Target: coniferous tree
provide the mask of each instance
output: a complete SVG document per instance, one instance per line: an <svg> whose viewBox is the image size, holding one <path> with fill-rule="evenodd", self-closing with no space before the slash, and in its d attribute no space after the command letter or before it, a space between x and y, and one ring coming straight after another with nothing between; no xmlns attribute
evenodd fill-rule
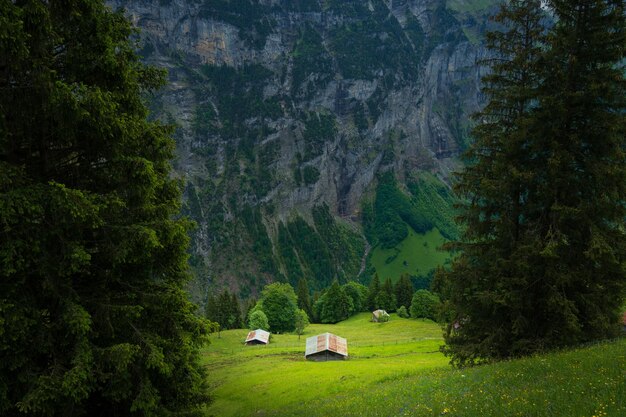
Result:
<svg viewBox="0 0 626 417"><path fill-rule="evenodd" d="M206 301L205 310L205 317L211 321L216 323L218 322L217 317L217 313L219 309L218 302L218 297L211 294L209 294Z"/></svg>
<svg viewBox="0 0 626 417"><path fill-rule="evenodd" d="M398 308L403 306L407 309L411 308L410 307L412 298L414 291L413 285L410 279L408 274L404 273L406 274L402 274L399 280L395 286L394 291L396 298L396 303Z"/></svg>
<svg viewBox="0 0 626 417"><path fill-rule="evenodd" d="M183 288L187 280L188 221L177 219L181 196L177 181L169 174L175 143L168 137L169 129L147 119L147 110L140 96L162 85L163 74L140 63L129 38L133 30L122 13L112 13L101 1L81 0L70 2L0 2L0 286L0 415L15 416L112 416L149 415L172 416L199 414L207 398L203 367L199 363L198 350L208 329L205 321L196 316Z"/></svg>
<svg viewBox="0 0 626 417"><path fill-rule="evenodd" d="M335 323L347 319L353 309L352 299L346 294L344 290L335 279L331 285L319 300L320 320L323 323Z"/></svg>
<svg viewBox="0 0 626 417"><path fill-rule="evenodd" d="M245 320L244 327L248 324L248 320L250 313L257 303L257 301L253 298L251 298L246 301L244 305L243 319Z"/></svg>
<svg viewBox="0 0 626 417"><path fill-rule="evenodd" d="M541 339L548 347L569 345L618 335L620 306L626 291L626 274L623 267L626 251L626 235L624 226L626 190L626 156L624 152L626 139L626 13L624 0L555 0L548 2L557 21L547 37L547 47L543 59L545 74L540 91L537 113L537 134L544 139L541 163L544 168L538 177L535 201L542 211L533 224L539 232L539 245L535 254L542 280L530 287L538 305L534 314L545 324L539 329Z"/></svg>
<svg viewBox="0 0 626 417"><path fill-rule="evenodd" d="M465 202L460 219L466 225L463 240L451 246L461 250L450 271L438 273L437 284L447 298L446 306L453 319L447 329L445 351L457 365L522 355L611 335L617 330L617 308L626 281L621 267L624 257L624 202L626 182L624 152L624 87L623 68L619 65L624 53L624 2L598 0L588 1L549 1L556 22L553 28L544 29L540 1L512 1L502 7L497 19L506 30L489 34L488 45L494 54L484 90L490 101L479 117L479 124L474 131L476 141L469 151L469 164L456 188Z"/></svg>
<svg viewBox="0 0 626 417"><path fill-rule="evenodd" d="M231 296L231 314L233 318L232 329L238 329L244 327L242 319L240 304L239 299L234 292Z"/></svg>
<svg viewBox="0 0 626 417"><path fill-rule="evenodd" d="M468 165L461 175L455 189L465 203L462 207L460 219L465 225L462 241L454 243L453 248L462 251L453 263L451 270L437 274L435 285L448 298L446 305L454 319L447 328L445 353L452 356L452 362L461 365L495 357L505 357L511 353L525 350L525 341L518 348L515 334L525 314L521 307L528 302L521 290L530 277L526 267L524 256L532 230L525 230L527 197L534 186L530 129L532 113L540 81L539 63L544 32L540 2L515 0L503 5L494 19L504 27L504 31L488 33L487 44L493 56L486 62L492 71L483 79L483 91L490 100L477 119L479 123L473 132L475 140L467 155ZM497 302L507 294L518 294L506 304ZM457 327L460 321L464 322L462 328ZM519 308L510 308L517 303Z"/></svg>
<svg viewBox="0 0 626 417"><path fill-rule="evenodd" d="M214 321L220 325L220 330L226 330L231 328L231 322L234 322L234 317L232 316L232 312L231 297L229 292L226 288L217 298L217 309Z"/></svg>
<svg viewBox="0 0 626 417"><path fill-rule="evenodd" d="M319 313L318 309L316 307L320 298L322 294L318 291L314 291L313 295L311 299L311 310L312 314L310 318L314 323L318 323L320 322Z"/></svg>
<svg viewBox="0 0 626 417"><path fill-rule="evenodd" d="M306 312L309 317L313 316L312 315L311 301L309 291L307 279L303 277L299 279L296 294L298 298L298 307Z"/></svg>
<svg viewBox="0 0 626 417"><path fill-rule="evenodd" d="M377 308L385 310L388 312L393 312L396 308L396 298L395 296L392 282L390 278L387 278L381 287L376 298L376 302Z"/></svg>
<svg viewBox="0 0 626 417"><path fill-rule="evenodd" d="M375 273L369 285L368 289L368 293L366 303L369 309L373 311L379 308L377 304L377 298L380 291L380 280L377 273Z"/></svg>

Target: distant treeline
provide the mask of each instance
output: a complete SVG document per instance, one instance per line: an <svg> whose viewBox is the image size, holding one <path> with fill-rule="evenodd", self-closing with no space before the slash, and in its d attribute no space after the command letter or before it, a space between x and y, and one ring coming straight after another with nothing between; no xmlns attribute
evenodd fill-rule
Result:
<svg viewBox="0 0 626 417"><path fill-rule="evenodd" d="M258 301L250 300L242 308L242 303L235 294L225 290L220 294L209 296L205 311L208 319L219 324L221 329L231 329L244 327L261 328L275 332L290 332L296 330L299 312L306 317L306 322L323 323L336 323L360 312L382 310L389 312L396 312L402 317L438 319L439 296L423 288L415 291L409 275L405 273L394 286L389 278L381 282L377 274L373 277L368 287L354 281L350 281L342 285L335 279L330 286L320 291L316 291L311 295L306 278L300 279L296 291L289 283L271 283L264 288Z"/></svg>

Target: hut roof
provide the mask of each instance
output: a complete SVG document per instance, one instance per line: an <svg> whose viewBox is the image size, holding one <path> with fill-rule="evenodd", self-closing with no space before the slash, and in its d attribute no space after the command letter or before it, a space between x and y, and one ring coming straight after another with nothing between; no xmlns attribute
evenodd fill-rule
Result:
<svg viewBox="0 0 626 417"><path fill-rule="evenodd" d="M256 340L266 344L269 342L270 333L264 330L260 329L255 329L257 330L250 331L247 336L245 342L246 343L250 342L251 341Z"/></svg>
<svg viewBox="0 0 626 417"><path fill-rule="evenodd" d="M348 356L347 341L346 339L330 333L326 333L307 338L305 356L325 351L327 350L344 356Z"/></svg>
<svg viewBox="0 0 626 417"><path fill-rule="evenodd" d="M378 318L382 315L388 315L388 314L385 310L379 309L377 310L376 310L372 313L374 316L374 317Z"/></svg>

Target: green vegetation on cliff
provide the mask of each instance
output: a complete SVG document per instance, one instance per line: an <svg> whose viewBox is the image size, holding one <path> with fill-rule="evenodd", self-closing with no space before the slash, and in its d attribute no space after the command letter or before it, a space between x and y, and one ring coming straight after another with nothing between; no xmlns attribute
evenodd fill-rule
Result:
<svg viewBox="0 0 626 417"><path fill-rule="evenodd" d="M378 246L372 250L368 261L379 276L385 278L390 277L395 283L403 274L408 273L412 278L415 286L426 287L430 283L432 272L439 266L445 265L450 260L450 254L446 251L439 250L447 241L436 227L425 233L417 233L407 225L407 237L394 247L386 249ZM418 285L421 281L424 285Z"/></svg>
<svg viewBox="0 0 626 417"><path fill-rule="evenodd" d="M454 220L454 212L455 197L447 186L430 173L420 172L408 181L407 192L402 191L397 181L390 172L380 176L376 194L373 202L364 204L363 211L363 220L365 233L373 248L368 260L369 274L377 272L381 278L390 278L394 281L398 280L402 274L407 273L411 275L415 285L421 288L424 281L430 282L435 267L445 264L450 258L449 252L438 250L446 241L459 235Z"/></svg>
<svg viewBox="0 0 626 417"><path fill-rule="evenodd" d="M344 282L348 280L357 278L364 249L364 241L359 234L337 220L330 213L329 208L326 204L312 208L314 224L310 225L301 217L295 217L284 224L280 223L278 229L277 248L284 265L288 281L295 287L301 277L306 278L311 288L318 290L329 286L333 279L337 278Z"/></svg>

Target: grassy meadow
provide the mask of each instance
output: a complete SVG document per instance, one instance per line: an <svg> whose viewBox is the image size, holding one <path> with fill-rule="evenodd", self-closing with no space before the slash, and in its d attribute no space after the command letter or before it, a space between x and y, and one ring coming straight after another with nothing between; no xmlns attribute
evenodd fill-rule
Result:
<svg viewBox="0 0 626 417"><path fill-rule="evenodd" d="M209 415L222 416L242 416L272 413L323 397L329 398L350 393L373 384L379 380L446 366L447 361L437 350L442 341L440 326L428 320L413 320L398 318L395 314L389 323L370 323L370 313L362 313L336 325L322 324L313 324L307 327L300 340L293 334L272 335L271 343L267 346L246 346L242 345L248 330L231 330L222 332L220 339L213 335L210 346L206 349L205 358L214 386L214 403L209 409ZM305 338L325 332L332 332L347 339L350 360L320 363L304 360Z"/></svg>
<svg viewBox="0 0 626 417"><path fill-rule="evenodd" d="M461 370L449 368L447 359L437 350L442 343L440 326L428 320L402 319L393 314L389 323L369 323L370 313L363 313L335 325L314 324L309 326L299 341L295 334L272 335L271 345L246 347L242 343L248 330L230 330L214 336L202 355L210 373L214 402L207 410L207 416L386 416L495 416L626 417L626 339L575 350ZM310 363L304 359L305 338L328 331L348 339L349 361Z"/></svg>

